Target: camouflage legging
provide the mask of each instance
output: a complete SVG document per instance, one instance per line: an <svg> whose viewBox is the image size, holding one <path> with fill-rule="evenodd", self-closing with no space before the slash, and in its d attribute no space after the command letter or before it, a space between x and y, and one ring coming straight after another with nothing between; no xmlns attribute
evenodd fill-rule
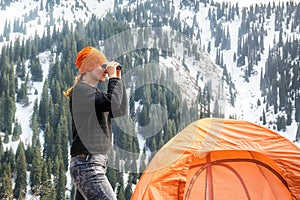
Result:
<svg viewBox="0 0 300 200"><path fill-rule="evenodd" d="M107 166L107 161L108 159L106 155L100 154L95 154L97 155L92 155L80 157L72 157L70 164L70 172L72 180L75 185L76 189L76 193L75 200L116 200L116 197L112 188L105 174Z"/></svg>

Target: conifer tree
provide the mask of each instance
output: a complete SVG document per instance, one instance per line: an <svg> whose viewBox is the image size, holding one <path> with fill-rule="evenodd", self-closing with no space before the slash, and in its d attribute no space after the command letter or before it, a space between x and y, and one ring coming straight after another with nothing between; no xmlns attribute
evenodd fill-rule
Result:
<svg viewBox="0 0 300 200"><path fill-rule="evenodd" d="M297 90L300 86L300 78L299 65L299 61L298 63L293 65L293 71L292 84L291 88L295 90Z"/></svg>
<svg viewBox="0 0 300 200"><path fill-rule="evenodd" d="M7 19L5 22L3 36L5 37L9 37L10 31L11 33L11 27L10 29L11 25L9 21L8 23Z"/></svg>
<svg viewBox="0 0 300 200"><path fill-rule="evenodd" d="M7 96L5 98L4 96L4 103L5 107L4 107L3 111L4 117L5 115L3 122L4 120L4 127L5 133L10 134L12 133L12 125L14 120L15 112L15 105L14 98ZM5 94L7 95L7 93Z"/></svg>
<svg viewBox="0 0 300 200"><path fill-rule="evenodd" d="M135 155L132 155L133 159L132 160L132 164L130 173L132 174L132 183L135 183L136 185L138 177L137 160L135 160Z"/></svg>
<svg viewBox="0 0 300 200"><path fill-rule="evenodd" d="M47 167L47 171L50 177L48 178L50 178L53 173L52 166L53 168L53 163L52 165L53 162L51 158L52 157L49 157L46 162Z"/></svg>
<svg viewBox="0 0 300 200"><path fill-rule="evenodd" d="M36 99L34 104L34 108L31 120L32 137L32 144L36 144L39 137L39 133L38 118L38 112L37 107L38 109L37 103L37 99Z"/></svg>
<svg viewBox="0 0 300 200"><path fill-rule="evenodd" d="M24 106L27 106L28 104L27 88L27 82L23 82L25 83L21 83L21 86L19 90L18 88L17 95L17 102L20 102L18 103L22 102Z"/></svg>
<svg viewBox="0 0 300 200"><path fill-rule="evenodd" d="M4 157L4 149L3 144L1 139L0 142L0 158L2 158ZM2 159L0 159L0 163L3 162ZM1 171L0 170L0 172L1 172Z"/></svg>
<svg viewBox="0 0 300 200"><path fill-rule="evenodd" d="M20 38L17 38L14 42L13 50L13 54L14 58L13 56L13 61L16 62L20 59L20 49L21 51L20 42Z"/></svg>
<svg viewBox="0 0 300 200"><path fill-rule="evenodd" d="M42 182L42 185L40 189L40 199L43 200L56 199L56 189L54 185L51 180L52 179L48 179L48 180Z"/></svg>
<svg viewBox="0 0 300 200"><path fill-rule="evenodd" d="M42 95L41 99L39 103L39 123L43 131L44 129L45 131L45 127L48 120L48 116L49 112L48 110L49 108L49 104L48 83L48 79L45 79L43 87Z"/></svg>
<svg viewBox="0 0 300 200"><path fill-rule="evenodd" d="M6 53L7 53L6 49L2 47L2 53L0 59L0 72L1 70L0 77L0 104L1 108L0 117L0 131L4 132L7 134L11 134L12 132L12 125L14 121L15 117L15 112L16 108L15 103L15 82L14 71L13 67L11 67L9 63L9 59Z"/></svg>
<svg viewBox="0 0 300 200"><path fill-rule="evenodd" d="M126 200L130 200L130 199L132 195L132 179L133 177L131 173L129 173L129 175L127 185L125 189L125 198Z"/></svg>
<svg viewBox="0 0 300 200"><path fill-rule="evenodd" d="M68 128L67 124L68 125L66 117L62 115L61 118L60 122L59 122L57 130L57 134L60 138L59 140L61 144L60 143L60 147L58 147L61 151L61 153L62 159L64 163L65 171L69 170L68 169Z"/></svg>
<svg viewBox="0 0 300 200"><path fill-rule="evenodd" d="M130 91L129 105L130 115L131 117L135 117L135 109L136 109L135 107L135 103L134 98L135 100L135 95L133 85L132 83Z"/></svg>
<svg viewBox="0 0 300 200"><path fill-rule="evenodd" d="M22 133L22 131L20 123L16 120L16 123L15 121L13 132L12 141L15 141L19 139L19 137Z"/></svg>
<svg viewBox="0 0 300 200"><path fill-rule="evenodd" d="M7 163L5 164L10 165L10 167L11 171L15 171L16 162L15 159L15 155L12 148L9 148L11 149L5 151L3 154L3 156L1 160L2 163Z"/></svg>
<svg viewBox="0 0 300 200"><path fill-rule="evenodd" d="M3 175L1 180L0 181L1 185L0 190L0 199L11 200L13 199L12 178L11 180L12 175L11 174L11 170L10 165L4 164L3 169Z"/></svg>
<svg viewBox="0 0 300 200"><path fill-rule="evenodd" d="M24 198L27 191L26 186L27 188L26 176L27 178L26 171L26 161L24 145L22 142L20 142L17 151L18 153L16 159L17 164L16 167L16 176L14 190L13 189L14 198L21 199L23 199Z"/></svg>
<svg viewBox="0 0 300 200"><path fill-rule="evenodd" d="M263 125L266 125L266 118L265 111L263 109L263 114L262 118L263 122Z"/></svg>
<svg viewBox="0 0 300 200"><path fill-rule="evenodd" d="M149 144L147 144L149 147L151 151L151 152L155 152L157 150L157 146L155 137L151 137L146 139L148 140L146 141L149 141Z"/></svg>
<svg viewBox="0 0 300 200"><path fill-rule="evenodd" d="M142 154L141 155L141 156L139 168L139 169L138 173L139 171L138 177L139 179L146 167L146 151L144 147Z"/></svg>
<svg viewBox="0 0 300 200"><path fill-rule="evenodd" d="M50 158L52 161L54 157L53 156L53 151L54 137L54 133L52 127L51 128L49 121L46 125L44 133L44 139L45 139L43 151L43 156L47 161Z"/></svg>
<svg viewBox="0 0 300 200"><path fill-rule="evenodd" d="M31 62L29 67L31 71L32 76L32 80L35 81L41 82L43 79L43 71L41 67L40 61L38 56L32 56L31 58ZM35 52L35 50L32 51Z"/></svg>
<svg viewBox="0 0 300 200"><path fill-rule="evenodd" d="M172 134L173 128L173 123L174 121L170 119L168 119L168 120L165 127L164 132L164 141L169 141L173 136L173 132Z"/></svg>
<svg viewBox="0 0 300 200"><path fill-rule="evenodd" d="M156 133L156 138L159 138L155 140L159 141L156 143L158 144L157 147L159 150L165 143L163 139L163 135L161 131L157 134Z"/></svg>
<svg viewBox="0 0 300 200"><path fill-rule="evenodd" d="M295 101L295 106L296 104L295 108L296 106L295 111L295 121L299 123L300 121L300 93L295 95L296 96Z"/></svg>
<svg viewBox="0 0 300 200"><path fill-rule="evenodd" d="M148 105L146 104L144 104L141 111L139 115L139 125L143 127L144 126L148 125L150 121L149 114Z"/></svg>
<svg viewBox="0 0 300 200"><path fill-rule="evenodd" d="M58 181L59 175L60 165L59 167L60 163L60 159L59 155L56 155L55 159L52 166L52 171L54 176L54 180L56 184Z"/></svg>
<svg viewBox="0 0 300 200"><path fill-rule="evenodd" d="M117 194L117 199L120 200L125 200L125 196L124 183L123 172L121 169L118 173L118 181L119 179L118 183Z"/></svg>
<svg viewBox="0 0 300 200"><path fill-rule="evenodd" d="M49 174L47 165L47 161L43 159L41 159L42 163L42 167L41 178L41 183L44 183L50 180L51 180L51 174Z"/></svg>
<svg viewBox="0 0 300 200"><path fill-rule="evenodd" d="M59 200L65 200L65 194L66 188L65 190L66 184L67 182L65 172L66 174L64 163L62 160L60 160L58 165L58 177L56 179L56 191L57 191L56 195L56 199Z"/></svg>
<svg viewBox="0 0 300 200"><path fill-rule="evenodd" d="M115 188L117 184L118 180L117 179L116 169L115 167L114 152L112 149L109 154L109 163L110 163L108 168L107 169L107 174L106 172L109 181L113 189L114 188Z"/></svg>
<svg viewBox="0 0 300 200"><path fill-rule="evenodd" d="M295 140L295 142L299 142L300 140L300 124L298 121L297 125L298 123L297 130Z"/></svg>
<svg viewBox="0 0 300 200"><path fill-rule="evenodd" d="M31 145L27 145L27 147L25 151L25 153L27 164L31 165L32 164L32 160L34 155L32 154L34 154L33 151L33 146Z"/></svg>
<svg viewBox="0 0 300 200"><path fill-rule="evenodd" d="M43 168L42 163L41 146L39 138L37 138L36 143L37 144L33 145L33 153L32 166L30 172L30 183L31 189L33 192L38 188L39 188L42 182L41 180L42 178L42 172Z"/></svg>
<svg viewBox="0 0 300 200"><path fill-rule="evenodd" d="M40 7L40 11L43 11L44 9L44 3L43 2L45 1L41 0Z"/></svg>

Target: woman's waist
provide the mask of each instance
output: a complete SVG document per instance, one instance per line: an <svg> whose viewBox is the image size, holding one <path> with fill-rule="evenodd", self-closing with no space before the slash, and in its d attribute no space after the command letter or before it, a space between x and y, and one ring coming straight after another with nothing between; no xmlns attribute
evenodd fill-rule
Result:
<svg viewBox="0 0 300 200"><path fill-rule="evenodd" d="M108 156L107 154L99 153L94 154L88 153L81 153L83 154L78 154L74 156L71 157L70 167L71 166L80 165L84 164L84 165L88 164L99 165L106 166L108 161Z"/></svg>

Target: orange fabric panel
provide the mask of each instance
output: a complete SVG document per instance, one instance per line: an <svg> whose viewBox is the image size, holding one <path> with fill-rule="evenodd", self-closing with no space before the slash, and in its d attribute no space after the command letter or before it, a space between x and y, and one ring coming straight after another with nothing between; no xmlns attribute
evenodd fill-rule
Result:
<svg viewBox="0 0 300 200"><path fill-rule="evenodd" d="M211 170L211 175L210 173L211 180L210 187L212 187L212 194L210 195L206 188L207 176L209 177L208 168L202 169L200 165L198 165L190 169L188 173L184 199L205 199L209 197L215 200L227 200L268 199L277 199L279 200L284 199L286 200L291 199L291 195L287 188L283 184L278 177L271 172L266 168L251 162L225 162L210 166Z"/></svg>
<svg viewBox="0 0 300 200"><path fill-rule="evenodd" d="M209 160L213 162L219 159L230 158L250 158L263 163L282 176L286 182L293 199L300 199L300 149L287 139L268 129L249 122L236 120L229 120L210 118L206 118L197 121L191 124L179 133L160 149L149 164L140 179L131 198L132 200L161 199L176 200L181 199L186 191L182 190L182 186L186 185L185 189L189 184L185 181L189 179L190 169L197 164L203 162L207 162L206 156L211 153ZM259 185L263 188L261 195L273 191L275 192L284 190L277 195L286 195L283 184L276 184L273 189L266 186L268 181L278 181L278 177L265 174L265 182L260 181ZM245 177L244 178L251 180L258 170L255 171L255 167L250 167L245 174L242 168L238 168ZM247 183L249 188L252 192L257 190L255 184ZM219 184L219 192L230 184L230 181L225 184ZM217 176L212 180L217 183L222 182L222 179ZM217 170L218 174L224 169L220 167L212 170ZM267 199L272 196L267 196L262 199ZM202 180L198 185L204 184ZM248 174L255 174L250 176L245 176Z"/></svg>

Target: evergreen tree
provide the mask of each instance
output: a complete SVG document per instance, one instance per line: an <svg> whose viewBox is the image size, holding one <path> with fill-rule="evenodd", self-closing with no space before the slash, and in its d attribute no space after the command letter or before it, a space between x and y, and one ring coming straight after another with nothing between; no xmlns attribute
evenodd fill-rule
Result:
<svg viewBox="0 0 300 200"><path fill-rule="evenodd" d="M12 141L15 141L19 139L19 137L22 133L22 131L20 123L16 120L13 131Z"/></svg>
<svg viewBox="0 0 300 200"><path fill-rule="evenodd" d="M34 103L34 107L33 112L31 119L31 123L30 126L31 124L32 134L32 144L36 144L39 137L39 133L38 118L38 108L37 104L38 106L37 100L38 102L37 98Z"/></svg>
<svg viewBox="0 0 300 200"><path fill-rule="evenodd" d="M13 61L16 62L20 59L20 52L21 48L20 43L20 38L17 38L14 42L13 50L13 54L14 58L13 56Z"/></svg>
<svg viewBox="0 0 300 200"><path fill-rule="evenodd" d="M40 188L40 199L43 200L56 199L56 189L54 185L50 179L49 179L46 181L42 182L42 184Z"/></svg>
<svg viewBox="0 0 300 200"><path fill-rule="evenodd" d="M9 37L9 35L11 31L11 26L10 21L9 23L6 19L4 26L3 36L5 37Z"/></svg>
<svg viewBox="0 0 300 200"><path fill-rule="evenodd" d="M66 188L65 190L66 184L67 182L65 172L66 174L64 163L62 160L60 160L58 166L58 177L55 179L57 180L56 183L56 191L57 191L56 195L56 199L59 200L65 200L65 194Z"/></svg>
<svg viewBox="0 0 300 200"><path fill-rule="evenodd" d="M52 127L51 128L49 121L46 125L44 133L44 138L46 142L44 142L43 155L43 156L46 160L51 159L52 161L54 157L53 156L53 145L55 142L54 137L54 133Z"/></svg>
<svg viewBox="0 0 300 200"><path fill-rule="evenodd" d="M132 195L132 178L133 178L131 173L129 173L129 175L127 185L125 189L125 198L126 200L130 200L130 199Z"/></svg>
<svg viewBox="0 0 300 200"><path fill-rule="evenodd" d="M53 162L51 158L48 158L47 161L46 166L47 164L47 170L50 177L51 177L51 176L53 173L52 166L53 168Z"/></svg>
<svg viewBox="0 0 300 200"><path fill-rule="evenodd" d="M139 125L143 127L143 126L147 126L149 123L150 122L148 106L150 104L147 104L143 106L141 111L139 115Z"/></svg>
<svg viewBox="0 0 300 200"><path fill-rule="evenodd" d="M48 79L45 79L43 87L42 96L39 105L39 123L43 131L44 129L45 131L46 122L48 121L48 117L49 111L48 112L49 107L49 103L48 84Z"/></svg>
<svg viewBox="0 0 300 200"><path fill-rule="evenodd" d="M299 142L300 140L300 124L298 121L297 125L298 123L297 130L295 140L295 142Z"/></svg>
<svg viewBox="0 0 300 200"><path fill-rule="evenodd" d="M62 115L57 128L57 135L59 138L59 140L57 140L57 143L61 142L60 143L58 149L61 150L61 154L63 162L64 162L65 170L66 172L68 169L68 125L66 117ZM63 111L62 113L64 113Z"/></svg>
<svg viewBox="0 0 300 200"><path fill-rule="evenodd" d="M0 158L4 158L3 157L4 153L4 149L3 144L1 139L0 141ZM4 162L0 159L0 165L1 163L2 162ZM1 171L0 170L0 172L1 172Z"/></svg>
<svg viewBox="0 0 300 200"><path fill-rule="evenodd" d="M139 179L145 169L146 167L146 152L145 154L146 151L144 147L143 152L141 155L140 163L139 168L139 175L138 177Z"/></svg>
<svg viewBox="0 0 300 200"><path fill-rule="evenodd" d="M296 96L295 101L295 106L296 104L295 108L296 106L295 111L295 121L299 123L300 121L300 93L296 95L294 96Z"/></svg>
<svg viewBox="0 0 300 200"><path fill-rule="evenodd" d="M299 63L295 64L293 66L293 71L292 84L291 88L295 90L297 90L300 86L300 78L299 67Z"/></svg>
<svg viewBox="0 0 300 200"><path fill-rule="evenodd" d="M114 188L115 188L117 184L118 180L117 179L117 175L115 167L114 152L112 149L109 154L109 161L110 165L108 166L111 166L107 168L107 174L106 172L109 181L113 189Z"/></svg>
<svg viewBox="0 0 300 200"><path fill-rule="evenodd" d="M266 117L264 109L263 111L263 115L262 119L263 121L263 125L266 125Z"/></svg>
<svg viewBox="0 0 300 200"><path fill-rule="evenodd" d="M30 183L31 189L33 192L39 188L42 183L41 178L42 180L42 172L43 168L42 163L41 146L39 139L38 137L34 146L33 144L33 153L34 153L32 161L32 166L30 172Z"/></svg>
<svg viewBox="0 0 300 200"><path fill-rule="evenodd" d="M55 159L52 166L51 165L52 169L52 170L54 178L54 182L57 183L59 178L59 172L60 168L59 163L60 165L60 160L59 155L56 155Z"/></svg>
<svg viewBox="0 0 300 200"><path fill-rule="evenodd" d="M173 136L175 133L173 132L175 127L174 126L174 121L170 119L169 119L166 124L164 131L164 141L166 142L170 140Z"/></svg>
<svg viewBox="0 0 300 200"><path fill-rule="evenodd" d="M38 10L43 11L44 9L44 3L43 2L45 1L41 0L40 7L40 9Z"/></svg>
<svg viewBox="0 0 300 200"><path fill-rule="evenodd" d="M13 199L13 194L11 174L11 170L10 165L4 164L3 169L3 174L0 184L1 182L0 193L0 199L11 200Z"/></svg>
<svg viewBox="0 0 300 200"><path fill-rule="evenodd" d="M267 8L267 14L266 18L269 19L270 19L271 13L271 4L269 1Z"/></svg>
<svg viewBox="0 0 300 200"><path fill-rule="evenodd" d="M21 83L21 87L22 88L18 89L17 94L17 101L18 103L22 103L25 107L26 106L30 103L28 102L29 100L27 94L27 82L23 82L25 83Z"/></svg>
<svg viewBox="0 0 300 200"><path fill-rule="evenodd" d="M2 155L4 155L1 158L1 162L3 163L7 163L5 164L10 165L10 167L11 171L15 171L16 162L15 159L15 155L12 148L9 148L11 149L5 151Z"/></svg>
<svg viewBox="0 0 300 200"><path fill-rule="evenodd" d="M119 171L123 168L122 167L120 163L120 154L119 150L116 150L115 153L114 164L115 170ZM117 179L118 177L119 179L118 174L115 174L117 175Z"/></svg>
<svg viewBox="0 0 300 200"><path fill-rule="evenodd" d="M41 82L43 79L43 71L41 67L40 60L39 62L39 58L38 56L34 56L31 58L31 62L29 67L31 71L32 76L32 80L35 81Z"/></svg>
<svg viewBox="0 0 300 200"><path fill-rule="evenodd" d="M14 190L13 189L14 198L21 199L25 198L25 195L27 191L26 187L27 185L26 165L26 161L24 145L22 142L20 142L17 150L18 154L15 155L17 156L16 159L17 163L16 168L16 176Z"/></svg>
<svg viewBox="0 0 300 200"><path fill-rule="evenodd" d="M217 99L215 102L213 111L212 116L215 117L220 117L219 104Z"/></svg>
<svg viewBox="0 0 300 200"><path fill-rule="evenodd" d="M28 145L25 151L25 153L27 164L31 165L32 163L33 158L34 154L34 150L32 146L33 145Z"/></svg>
<svg viewBox="0 0 300 200"><path fill-rule="evenodd" d="M50 180L51 182L51 174L49 174L47 165L47 161L43 159L41 159L42 163L41 183L44 183Z"/></svg>
<svg viewBox="0 0 300 200"><path fill-rule="evenodd" d="M261 102L259 98L257 101L257 105L258 107L261 106Z"/></svg>
<svg viewBox="0 0 300 200"><path fill-rule="evenodd" d="M118 183L117 194L117 199L120 200L125 200L125 196L124 185L123 173L121 169L118 173L118 181L119 179Z"/></svg>
<svg viewBox="0 0 300 200"><path fill-rule="evenodd" d="M7 96L5 97L4 98L4 104L5 106L3 110L4 115L6 116L3 121L4 121L4 127L5 133L10 134L12 133L12 125L14 120L15 112L15 105L14 98Z"/></svg>
<svg viewBox="0 0 300 200"><path fill-rule="evenodd" d="M13 67L11 67L9 63L9 59L6 53L7 53L6 49L4 48L3 47L2 52L0 59L0 72L1 70L0 77L0 105L1 109L0 116L0 131L1 131L7 134L11 134L12 132L12 125L14 121L15 117L15 112L16 108L15 103L15 82L14 71Z"/></svg>

